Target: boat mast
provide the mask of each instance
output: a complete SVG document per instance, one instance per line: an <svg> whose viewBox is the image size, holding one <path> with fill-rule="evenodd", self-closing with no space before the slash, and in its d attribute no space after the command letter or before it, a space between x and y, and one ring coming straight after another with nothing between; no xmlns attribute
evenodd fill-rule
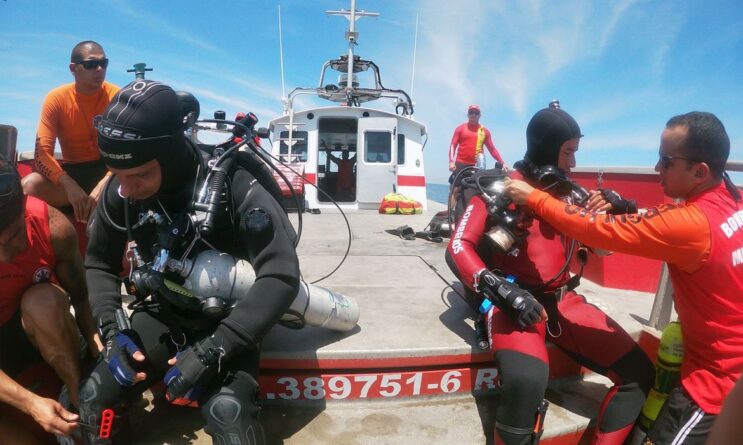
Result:
<svg viewBox="0 0 743 445"><path fill-rule="evenodd" d="M345 37L349 42L347 66L347 78L345 91L348 98L348 105L351 105L353 89L354 55L354 47L358 39L358 33L355 29L355 23L358 18L369 16L374 17L378 17L379 13L360 11L355 10L356 0L351 0L351 8L349 12L343 9L339 11L325 11L329 15L341 15L346 17L350 21L349 30L345 32Z"/></svg>

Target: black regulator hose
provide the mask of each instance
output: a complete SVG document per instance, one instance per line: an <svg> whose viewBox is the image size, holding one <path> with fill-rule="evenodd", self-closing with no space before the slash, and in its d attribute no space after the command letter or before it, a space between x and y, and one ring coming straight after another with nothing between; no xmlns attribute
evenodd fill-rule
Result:
<svg viewBox="0 0 743 445"><path fill-rule="evenodd" d="M215 168L220 165L223 160L235 153L240 146L245 145L259 158L269 167L278 174L287 186L292 195L292 197L298 210L298 219L297 236L294 245L296 247L301 239L302 229L302 219L301 204L299 198L286 175L274 165L271 159L277 159L262 150L253 140L254 132L253 128L246 125L240 121L232 121L220 119L205 119L198 122L211 123L219 123L231 125L241 128L244 132L244 141L229 148L215 163Z"/></svg>
<svg viewBox="0 0 743 445"><path fill-rule="evenodd" d="M226 182L227 174L232 164L233 160L232 156L225 157L228 153L226 152L219 160L211 170L208 176L206 198L204 203L195 203L195 209L205 211L205 216L204 220L200 226L200 230L203 236L208 237L215 227L215 218L219 210L219 206Z"/></svg>
<svg viewBox="0 0 743 445"><path fill-rule="evenodd" d="M100 203L103 214L103 216L108 224L109 224L116 230L122 232L126 232L129 236L128 223L126 219L128 217L128 200L122 197L121 199L125 200L125 226L122 226L113 221L113 220L108 212L108 201L107 197L110 189L113 176L107 180L101 195L100 198L102 202Z"/></svg>

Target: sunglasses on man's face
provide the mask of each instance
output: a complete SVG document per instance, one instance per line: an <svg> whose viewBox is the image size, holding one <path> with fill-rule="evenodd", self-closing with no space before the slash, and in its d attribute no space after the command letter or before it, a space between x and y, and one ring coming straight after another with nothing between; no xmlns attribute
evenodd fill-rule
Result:
<svg viewBox="0 0 743 445"><path fill-rule="evenodd" d="M671 166L674 159L691 161L692 162L705 162L700 160L692 158L684 157L671 156L659 154L659 163L663 169L669 169Z"/></svg>
<svg viewBox="0 0 743 445"><path fill-rule="evenodd" d="M101 67L102 69L106 69L108 65L109 61L106 57L102 59L98 59L86 60L75 62L76 64L81 65L87 70L92 70Z"/></svg>
<svg viewBox="0 0 743 445"><path fill-rule="evenodd" d="M480 115L480 112L474 111L470 111L469 110L468 115Z"/></svg>

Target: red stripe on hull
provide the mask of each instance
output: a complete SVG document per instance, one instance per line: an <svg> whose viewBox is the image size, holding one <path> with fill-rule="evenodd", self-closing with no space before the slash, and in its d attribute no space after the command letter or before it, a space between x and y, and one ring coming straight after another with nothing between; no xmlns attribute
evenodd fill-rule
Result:
<svg viewBox="0 0 743 445"><path fill-rule="evenodd" d="M416 176L398 175L397 180L398 186L410 186L425 187L426 183L424 176Z"/></svg>

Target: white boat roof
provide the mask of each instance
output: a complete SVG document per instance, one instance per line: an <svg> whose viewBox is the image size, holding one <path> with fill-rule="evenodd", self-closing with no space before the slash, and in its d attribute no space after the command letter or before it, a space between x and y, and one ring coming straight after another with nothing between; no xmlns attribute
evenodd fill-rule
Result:
<svg viewBox="0 0 743 445"><path fill-rule="evenodd" d="M298 117L306 116L309 113L314 113L318 117L329 115L337 116L341 114L357 114L365 111L374 113L378 117L389 117L394 118L420 128L422 135L426 133L426 125L407 116L400 115L392 112L375 108L365 107L333 106L309 108L294 112L294 120L296 121ZM283 115L269 121L269 128L272 132L276 124L284 124L289 122L289 115Z"/></svg>

